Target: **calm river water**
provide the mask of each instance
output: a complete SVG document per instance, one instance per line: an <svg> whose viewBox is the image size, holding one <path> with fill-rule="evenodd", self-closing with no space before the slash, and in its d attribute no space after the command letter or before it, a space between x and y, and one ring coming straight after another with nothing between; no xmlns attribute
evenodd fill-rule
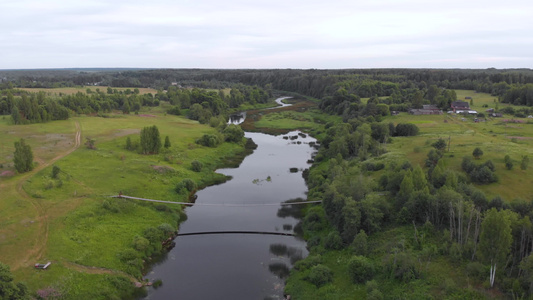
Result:
<svg viewBox="0 0 533 300"><path fill-rule="evenodd" d="M284 280L294 262L307 255L306 242L297 237L259 234L209 234L205 235L179 236L175 239L176 245L168 254L165 260L153 266L147 277L151 280L162 279L163 285L156 289L149 289L147 299L283 299ZM316 141L309 136L302 137L296 132L291 132L285 135L274 136L259 133L246 133L246 138L251 138L259 146L251 155L247 156L237 169L223 169L216 171L233 177L224 184L208 187L198 192L196 204L223 204L227 206L195 206L185 209L188 219L180 225L179 234L218 231L253 231L294 233L294 227L298 222L290 206L282 206L277 204L294 199L305 199L307 189L301 171L309 167L308 161L315 150L309 143ZM291 172L290 168L297 168L298 172ZM255 204L268 204L262 206Z"/></svg>

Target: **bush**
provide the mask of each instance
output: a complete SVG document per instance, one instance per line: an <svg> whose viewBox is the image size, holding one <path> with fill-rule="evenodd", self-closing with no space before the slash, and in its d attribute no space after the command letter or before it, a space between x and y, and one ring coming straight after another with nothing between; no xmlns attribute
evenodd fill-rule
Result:
<svg viewBox="0 0 533 300"><path fill-rule="evenodd" d="M328 249L339 250L343 248L343 242L341 237L337 231L332 231L326 236L325 241L325 247Z"/></svg>
<svg viewBox="0 0 533 300"><path fill-rule="evenodd" d="M173 115L181 115L181 111L179 107L180 106L175 106L171 107L171 108L167 110L167 113Z"/></svg>
<svg viewBox="0 0 533 300"><path fill-rule="evenodd" d="M196 141L197 144L202 145L207 147L211 147L213 148L218 146L221 142L220 138L216 135L212 134L206 134Z"/></svg>
<svg viewBox="0 0 533 300"><path fill-rule="evenodd" d="M60 168L58 166L54 165L52 170L52 174L51 177L55 179L57 178L60 172Z"/></svg>
<svg viewBox="0 0 533 300"><path fill-rule="evenodd" d="M441 138L440 137L437 141L432 144L433 147L438 150L442 151L446 149L447 144L445 140Z"/></svg>
<svg viewBox="0 0 533 300"><path fill-rule="evenodd" d="M229 124L223 131L224 137L225 135L225 140L229 142L237 143L241 142L244 136L244 132L239 125Z"/></svg>
<svg viewBox="0 0 533 300"><path fill-rule="evenodd" d="M309 274L306 278L306 280L318 287L320 287L332 281L333 279L333 272L327 267L323 265L319 264L311 268L311 270Z"/></svg>
<svg viewBox="0 0 533 300"><path fill-rule="evenodd" d="M202 168L203 168L203 164L199 161L196 160L192 161L191 166L193 171L197 172L201 172Z"/></svg>
<svg viewBox="0 0 533 300"><path fill-rule="evenodd" d="M395 136L414 136L418 134L419 130L419 129L415 124L407 123L400 123L396 125L395 132Z"/></svg>
<svg viewBox="0 0 533 300"><path fill-rule="evenodd" d="M357 284L358 283L362 283L370 279L374 276L375 270L373 263L370 260L363 256L355 256L348 262L348 269L349 275L353 282Z"/></svg>
<svg viewBox="0 0 533 300"><path fill-rule="evenodd" d="M320 264L322 261L320 255L311 255L306 258L295 263L294 268L297 270L305 270Z"/></svg>
<svg viewBox="0 0 533 300"><path fill-rule="evenodd" d="M368 243L367 239L368 239L367 235L364 230L360 230L360 231L355 237L351 245L353 250L356 255L366 255L368 251Z"/></svg>
<svg viewBox="0 0 533 300"><path fill-rule="evenodd" d="M478 159L484 154L482 150L478 147L477 147L473 150L472 154L476 160L477 159Z"/></svg>
<svg viewBox="0 0 533 300"><path fill-rule="evenodd" d="M323 219L321 215L317 210L312 208L308 212L305 217L303 221L303 226L304 230L311 231L318 231L324 228L324 224Z"/></svg>
<svg viewBox="0 0 533 300"><path fill-rule="evenodd" d="M179 193L184 189L185 189L190 192L191 191L195 190L197 187L196 183L192 180L187 178L185 179L184 179L179 183L176 185L175 190L178 194Z"/></svg>

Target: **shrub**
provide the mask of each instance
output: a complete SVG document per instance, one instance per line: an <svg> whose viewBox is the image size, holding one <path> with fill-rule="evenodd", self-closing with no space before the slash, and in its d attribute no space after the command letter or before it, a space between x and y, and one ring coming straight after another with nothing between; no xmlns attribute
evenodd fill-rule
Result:
<svg viewBox="0 0 533 300"><path fill-rule="evenodd" d="M432 144L432 146L436 149L441 151L445 150L445 149L447 145L445 140L441 138L440 137L437 141Z"/></svg>
<svg viewBox="0 0 533 300"><path fill-rule="evenodd" d="M355 237L351 245L353 250L356 255L366 255L368 251L368 243L367 239L368 239L367 235L364 230L360 230L360 231Z"/></svg>
<svg viewBox="0 0 533 300"><path fill-rule="evenodd" d="M202 170L203 166L203 165L200 161L194 160L191 164L192 170L196 172L200 172Z"/></svg>
<svg viewBox="0 0 533 300"><path fill-rule="evenodd" d="M192 180L187 178L185 179L184 179L179 183L176 186L175 190L178 194L179 193L184 189L185 189L190 192L191 191L195 190L197 187L196 183Z"/></svg>
<svg viewBox="0 0 533 300"><path fill-rule="evenodd" d="M60 168L58 166L54 165L52 170L52 174L51 177L55 179L57 178L60 172Z"/></svg>
<svg viewBox="0 0 533 300"><path fill-rule="evenodd" d="M419 129L415 124L407 123L400 123L396 125L395 132L395 136L414 136L418 134L419 130Z"/></svg>
<svg viewBox="0 0 533 300"><path fill-rule="evenodd" d="M175 115L181 115L181 111L179 107L180 106L174 106L170 108L167 111L168 114Z"/></svg>
<svg viewBox="0 0 533 300"><path fill-rule="evenodd" d="M354 283L362 283L370 279L374 276L375 270L373 263L370 260L363 256L355 256L348 262L348 269L349 275Z"/></svg>
<svg viewBox="0 0 533 300"><path fill-rule="evenodd" d="M206 134L196 141L197 144L202 145L207 147L211 147L213 148L218 146L221 142L220 138L216 135L210 134Z"/></svg>
<svg viewBox="0 0 533 300"><path fill-rule="evenodd" d="M343 245L343 242L341 237L337 231L332 231L326 236L325 241L325 247L328 249L338 250L342 249Z"/></svg>
<svg viewBox="0 0 533 300"><path fill-rule="evenodd" d="M472 155L473 155L475 159L478 159L483 155L483 151L478 147L477 147L473 150Z"/></svg>
<svg viewBox="0 0 533 300"><path fill-rule="evenodd" d="M311 270L309 274L306 278L306 280L318 287L320 287L332 281L333 279L333 272L327 267L323 265L319 264L311 268Z"/></svg>
<svg viewBox="0 0 533 300"><path fill-rule="evenodd" d="M229 124L223 131L224 137L225 135L225 140L229 142L237 143L241 142L244 136L244 132L240 126L232 124Z"/></svg>

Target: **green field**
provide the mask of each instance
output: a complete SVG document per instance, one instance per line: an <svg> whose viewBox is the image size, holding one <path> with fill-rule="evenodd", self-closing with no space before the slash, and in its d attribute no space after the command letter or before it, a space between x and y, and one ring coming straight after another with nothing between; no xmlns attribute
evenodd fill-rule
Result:
<svg viewBox="0 0 533 300"><path fill-rule="evenodd" d="M420 135L413 137L399 137L393 138L393 142L387 145L388 153L384 155L384 159L389 159L393 160L399 157L404 157L423 166L428 153L432 148L431 144L441 137L451 144L444 156L447 167L457 171L461 171L461 161L464 156L472 156L472 152L477 146L485 152L479 162L483 162L487 160L492 160L496 167L496 174L500 180L498 184L484 185L477 186L490 197L498 195L509 201L517 198L530 199L533 189L533 185L528 184L528 180L533 174L532 167L524 171L518 168L523 154L533 158L533 124L528 123L528 119L519 119L522 123L508 123L503 121L512 117L507 115L502 118L491 118L484 122L474 123L474 117L466 117L455 115L422 115L416 116L402 113L397 116L388 117L382 122L407 123L415 123L420 129ZM505 155L509 155L514 161L514 170L506 170L504 162Z"/></svg>
<svg viewBox="0 0 533 300"><path fill-rule="evenodd" d="M88 117L84 116L41 124L11 126L6 118L1 118L0 127L0 172L13 171L12 157L14 149L13 142L22 136L33 149L36 168L28 173L0 178L1 199L0 204L0 260L10 265L17 281L25 281L33 291L49 287L61 290L70 299L107 299L117 295L112 285L117 280L139 280L142 263L138 260L127 260L123 258L134 247L137 236L141 236L147 228L169 223L175 230L182 215L180 206L147 204L138 201L108 198L121 192L126 195L171 201L188 201L189 194L185 190L178 193L174 191L175 186L185 178L193 180L200 187L225 180L224 176L212 171L243 150L242 145L224 143L213 149L197 145L194 141L206 133L216 133L215 129L184 118L158 113L158 109L142 111L139 115L113 115L107 118ZM172 146L157 155L143 155L125 149L126 138L130 137L134 142L139 140L139 133L142 127L156 125L159 129L162 139L169 135ZM52 261L50 269L45 272L33 269L34 263ZM195 160L200 161L204 166L201 172L191 171L191 162ZM96 141L96 150L89 149L83 145L88 136ZM52 178L51 173L54 165L61 169L58 178ZM81 133L80 145L75 141L78 129ZM118 297L126 297L127 291Z"/></svg>
<svg viewBox="0 0 533 300"><path fill-rule="evenodd" d="M70 95L78 93L78 92L87 93L87 90L91 90L91 92L96 93L98 90L105 93L107 92L107 86L81 86L79 87L74 87L52 88L19 88L23 90L30 92L36 93L41 91L46 93L46 95L57 96L61 94L66 95ZM157 90L149 88L137 88L139 90L139 94L147 94L149 93L156 94ZM129 91L133 92L136 88L113 88L114 90L121 91L131 90Z"/></svg>

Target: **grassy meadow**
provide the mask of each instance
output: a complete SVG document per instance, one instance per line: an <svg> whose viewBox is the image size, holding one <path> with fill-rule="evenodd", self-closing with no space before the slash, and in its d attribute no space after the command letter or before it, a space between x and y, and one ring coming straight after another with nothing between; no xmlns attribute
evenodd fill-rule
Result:
<svg viewBox="0 0 533 300"><path fill-rule="evenodd" d="M499 183L477 186L486 193L489 198L499 195L508 201L518 198L529 200L533 192L533 187L531 180L533 173L533 165L526 170L520 170L520 162L524 154L533 159L533 120L525 118L521 119L506 115L501 118L488 118L479 122L475 122L473 117L453 114L433 115L410 115L404 112L399 115L385 118L382 122L405 123L415 123L420 129L419 135L414 137L399 137L393 138L393 142L386 146L389 152L382 158L394 160L404 157L415 163L424 165L427 154L432 148L431 144L440 138L445 139L450 145L444 156L447 167L457 171L461 171L461 163L464 156L472 156L473 150L478 146L484 153L477 163L481 163L491 159L495 165ZM457 94L459 99L470 96L474 99L471 107L479 112L484 112L483 103L492 107L494 97L487 94L458 90ZM504 156L509 155L514 163L514 168L510 170L505 169ZM520 123L507 122L514 119ZM500 109L503 104L499 104Z"/></svg>
<svg viewBox="0 0 533 300"><path fill-rule="evenodd" d="M36 93L41 91L46 93L46 95L53 96L66 95L70 95L78 93L78 92L87 93L87 90L91 90L91 92L95 93L99 90L105 93L107 92L107 86L80 86L78 87L73 87L51 88L20 88L20 90L24 90L30 92ZM157 93L157 90L149 88L137 88L141 95L150 93L155 94ZM118 88L113 88L114 90L123 91L129 90L133 92L134 88L124 88L116 87Z"/></svg>
<svg viewBox="0 0 533 300"><path fill-rule="evenodd" d="M59 290L70 299L103 299L128 297L127 287L122 295L111 285L117 282L129 281L141 277L139 264L133 264L123 258L133 246L136 238L143 235L145 228L169 224L175 229L183 216L180 206L148 203L108 197L121 192L126 195L171 201L188 201L188 191L175 192L174 187L185 178L193 179L199 187L226 180L224 176L212 171L225 163L225 159L233 157L243 149L242 145L224 143L213 149L197 145L194 141L206 133L216 133L215 129L184 118L160 113L161 109L152 108L135 115L111 114L105 118L82 116L63 121L18 126L10 125L8 118L0 117L0 172L14 170L12 159L14 148L13 142L22 136L32 148L36 167L33 171L13 176L0 177L0 253L1 261L10 265L17 281L25 281L33 291L49 287ZM129 136L133 143L138 143L140 131L144 126L158 126L162 141L168 135L172 146L157 155L143 155L125 149L126 140ZM50 269L46 271L34 270L34 263L52 261ZM204 164L201 172L191 171L191 163L194 159ZM88 149L84 144L88 137L95 140L96 150ZM77 149L75 139L77 128L81 131L81 145ZM57 166L61 170L57 178L52 178L52 166Z"/></svg>

